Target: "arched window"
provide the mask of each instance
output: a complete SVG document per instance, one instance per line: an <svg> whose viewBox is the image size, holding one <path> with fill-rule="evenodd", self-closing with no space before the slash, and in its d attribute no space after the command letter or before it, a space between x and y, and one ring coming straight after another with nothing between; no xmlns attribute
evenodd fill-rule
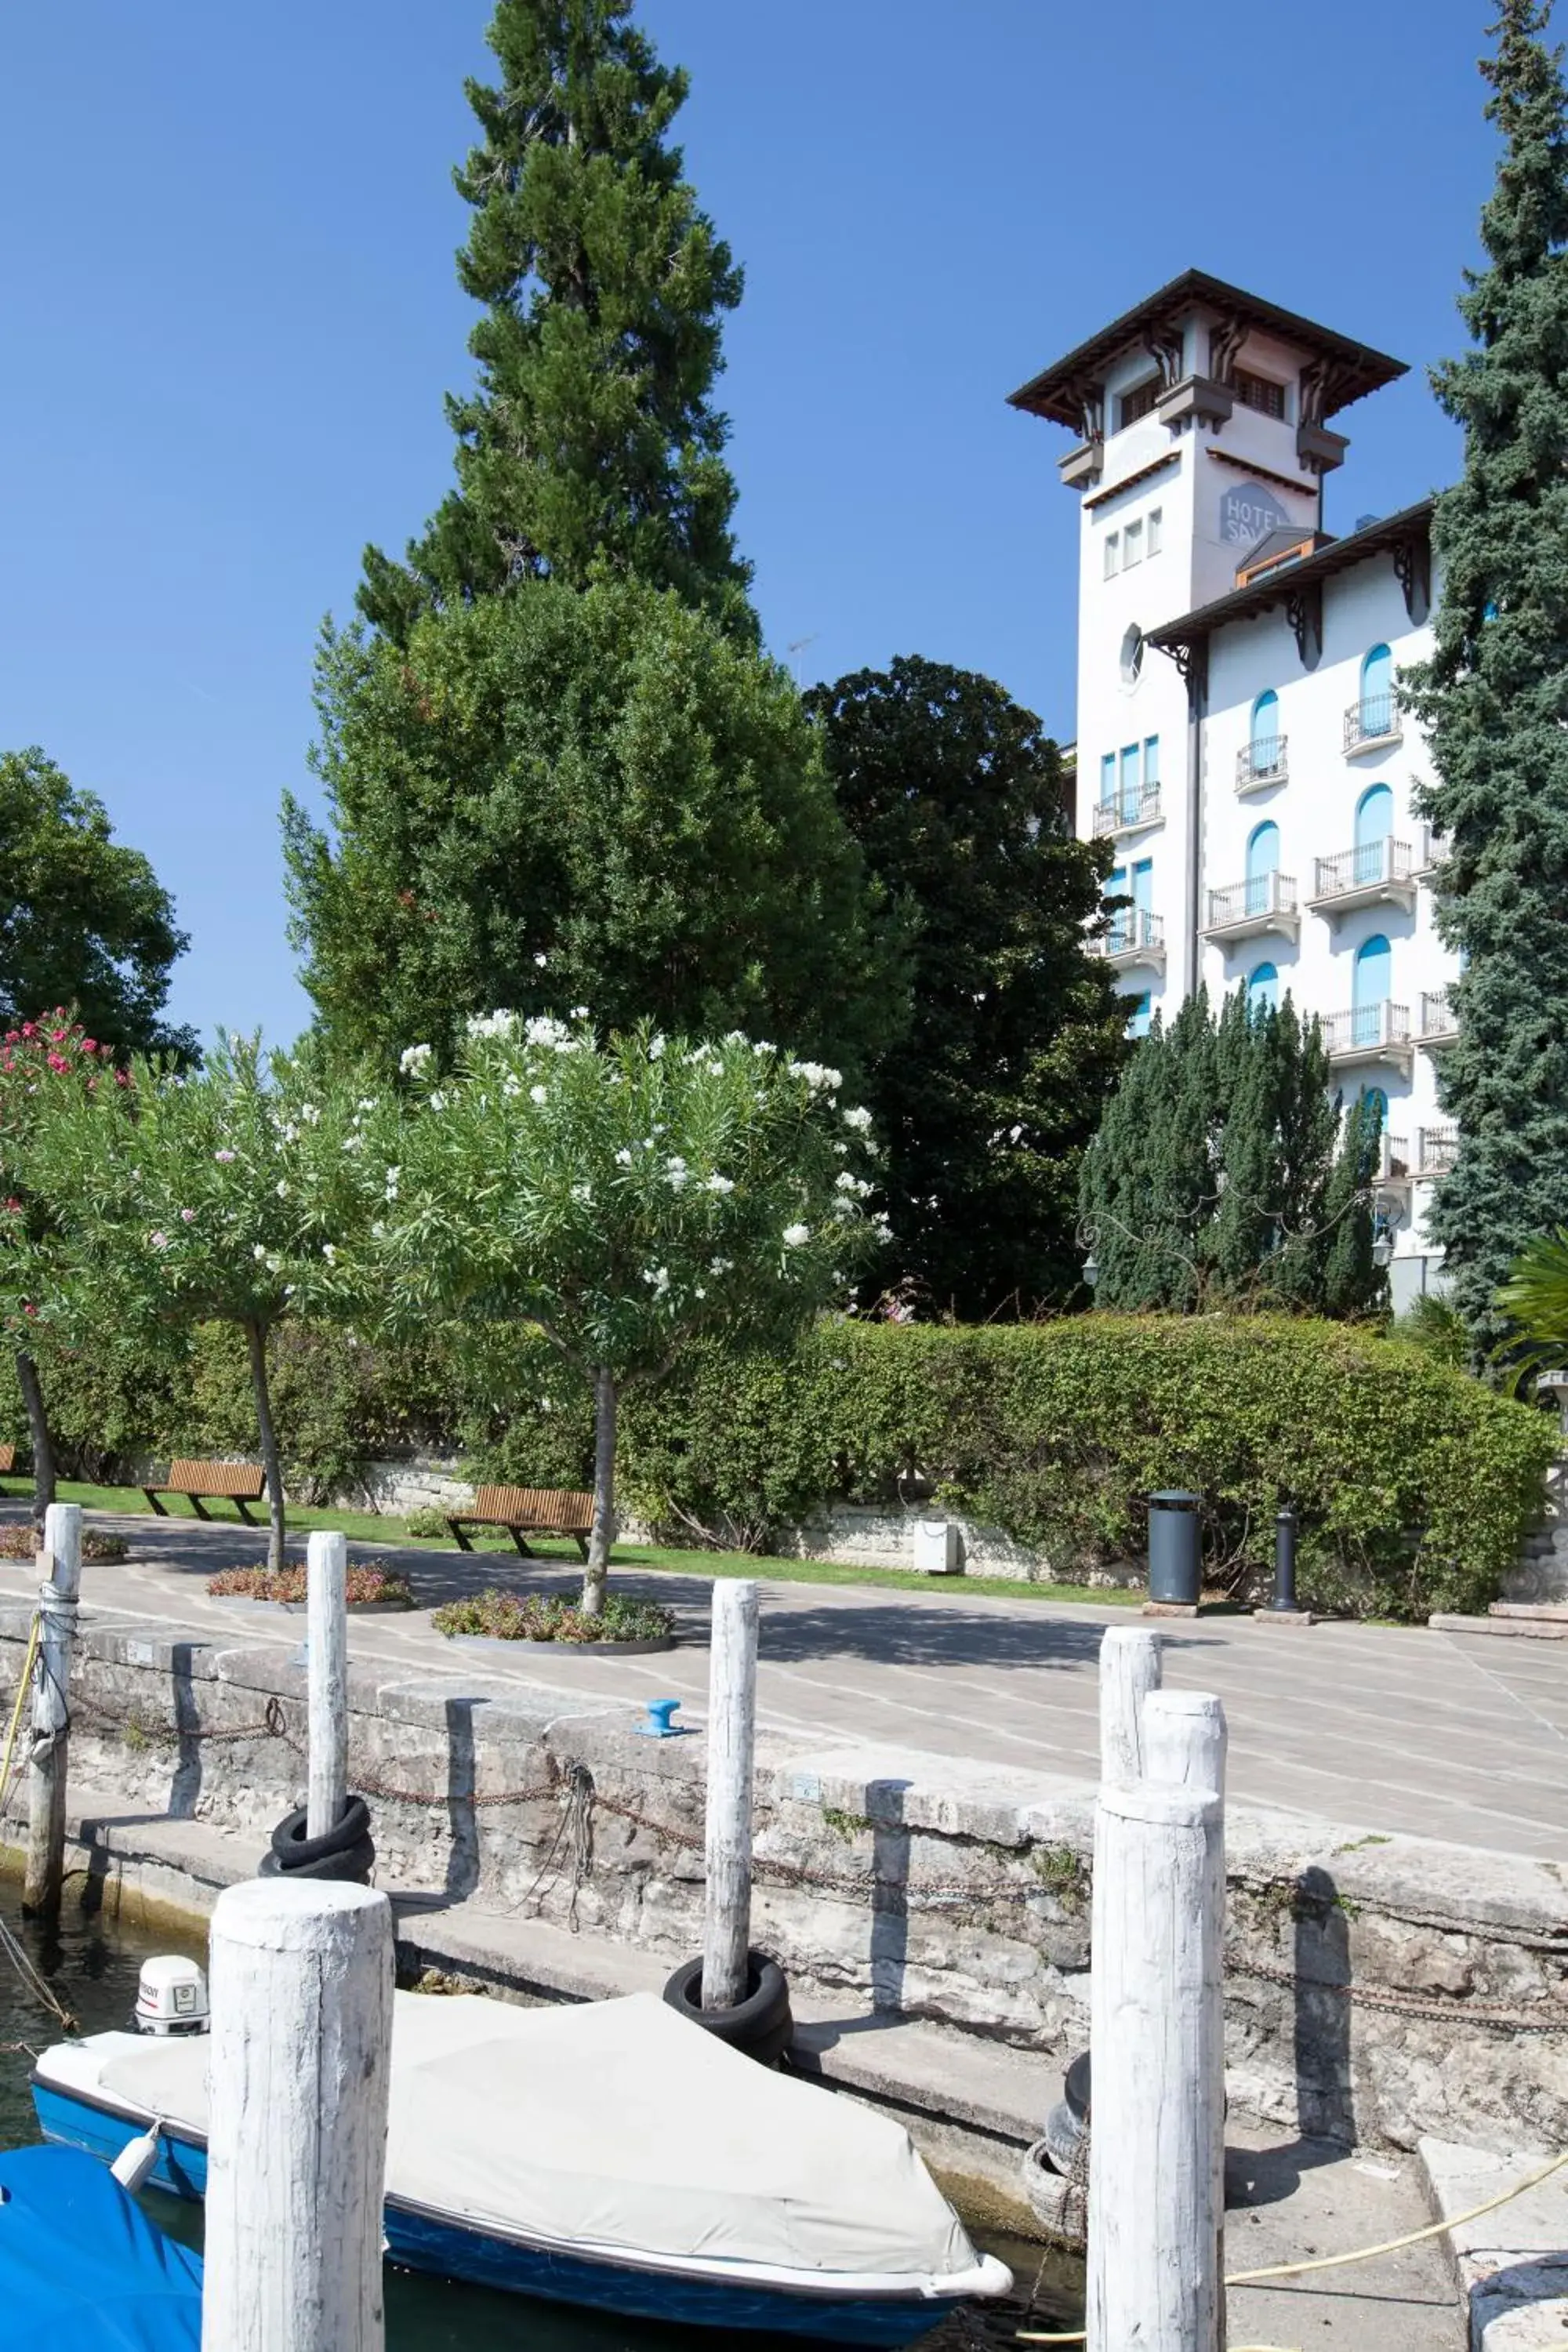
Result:
<svg viewBox="0 0 1568 2352"><path fill-rule="evenodd" d="M1362 665L1360 732L1363 740L1390 733L1394 729L1393 666L1391 652L1386 643L1374 646L1366 655Z"/></svg>
<svg viewBox="0 0 1568 2352"><path fill-rule="evenodd" d="M1276 1008L1279 995L1279 977L1277 968L1272 962L1264 962L1255 968L1247 981L1247 996L1248 1013L1255 1014Z"/></svg>
<svg viewBox="0 0 1568 2352"><path fill-rule="evenodd" d="M1392 986L1392 951L1388 938L1380 934L1368 939L1357 951L1353 970L1352 1010L1352 1038L1357 1045L1379 1044L1383 1036L1385 1011Z"/></svg>
<svg viewBox="0 0 1568 2352"><path fill-rule="evenodd" d="M1278 774L1283 766L1279 729L1279 697L1273 689L1267 689L1257 698L1252 709L1249 741L1249 766L1252 778L1258 780Z"/></svg>
<svg viewBox="0 0 1568 2352"><path fill-rule="evenodd" d="M1354 881L1360 884L1384 879L1388 860L1387 845L1393 831L1394 796L1388 785L1377 784L1363 794L1356 807L1355 824Z"/></svg>
<svg viewBox="0 0 1568 2352"><path fill-rule="evenodd" d="M1278 873L1279 856L1279 829L1273 821L1267 821L1255 827L1247 845L1246 911L1250 915L1268 911L1270 902L1273 877Z"/></svg>

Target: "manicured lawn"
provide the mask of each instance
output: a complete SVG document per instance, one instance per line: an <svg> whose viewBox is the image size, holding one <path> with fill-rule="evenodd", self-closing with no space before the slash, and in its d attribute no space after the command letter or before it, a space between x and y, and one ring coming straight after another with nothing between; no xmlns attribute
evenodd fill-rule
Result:
<svg viewBox="0 0 1568 2352"><path fill-rule="evenodd" d="M627 1544L616 1546L613 1563L617 1568L785 1582L900 1589L939 1599L944 1595L1091 1603L1098 1606L1135 1605L1143 1598L1140 1591L1048 1583L1031 1584L1003 1579L967 1575L951 1579L840 1563ZM290 1508L289 1523L291 1535L321 1529L339 1531L357 1542L436 1550L449 1548L447 1539L411 1537L405 1520L390 1516L298 1507ZM58 1497L92 1510L153 1517L140 1491L61 1481ZM542 1559L566 1567L580 1564L574 1545L546 1538L530 1540ZM517 1559L508 1537L474 1534L474 1549ZM170 1518L193 1519L195 1515L181 1497L163 1497ZM238 1525L237 1515L222 1502L206 1502L215 1523ZM6 1500L26 1499L26 1482L15 1479L1 1482ZM260 1517L265 1507L249 1507Z"/></svg>

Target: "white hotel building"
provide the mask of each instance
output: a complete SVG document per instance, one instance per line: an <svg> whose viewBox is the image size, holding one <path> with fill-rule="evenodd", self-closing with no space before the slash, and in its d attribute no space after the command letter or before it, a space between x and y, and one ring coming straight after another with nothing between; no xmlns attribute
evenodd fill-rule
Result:
<svg viewBox="0 0 1568 2352"><path fill-rule="evenodd" d="M1405 372L1402 363L1199 272L1185 273L1014 393L1011 404L1070 428L1077 439L1058 470L1081 499L1077 736L1077 829L1114 844L1110 896L1125 899L1098 947L1115 969L1135 1034L1205 982L1215 1001L1238 986L1319 1015L1344 1099L1376 1087L1385 1105L1382 1192L1394 1226L1395 1305L1428 1285L1439 1263L1422 1240L1430 1181L1452 1161L1455 1131L1436 1104L1436 1063L1454 1032L1446 992L1458 966L1433 928L1431 835L1412 810L1415 784L1430 772L1425 740L1393 698L1394 675L1431 648L1430 500L1332 538L1322 530L1322 482L1349 446L1330 420Z"/></svg>

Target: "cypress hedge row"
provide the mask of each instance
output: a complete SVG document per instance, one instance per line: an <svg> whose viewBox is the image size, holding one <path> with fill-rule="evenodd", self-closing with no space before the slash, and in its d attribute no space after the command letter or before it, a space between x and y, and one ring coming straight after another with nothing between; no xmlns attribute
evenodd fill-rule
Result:
<svg viewBox="0 0 1568 2352"><path fill-rule="evenodd" d="M956 1328L824 1322L787 1358L693 1349L655 1391L630 1390L622 1413L621 1467L624 1503L676 1538L755 1549L835 1501L874 1503L920 1496L1007 1530L1067 1578L1142 1552L1148 1490L1173 1484L1201 1492L1209 1577L1239 1591L1268 1571L1277 1508L1289 1500L1300 1515L1303 1593L1318 1604L1405 1618L1486 1605L1540 1510L1543 1474L1556 1449L1554 1423L1413 1345L1345 1325L1282 1317L1141 1317L1100 1313L1036 1325ZM536 1484L584 1484L591 1456L590 1403L547 1343L498 1348L473 1332L436 1334L423 1348L393 1350L307 1326L276 1335L274 1402L293 1490L313 1500L350 1484L366 1462L411 1448L461 1454L475 1475ZM66 1464L83 1475L111 1476L139 1453L254 1451L249 1391L237 1335L214 1326L159 1367L102 1352L45 1364ZM21 1424L0 1379L0 1435Z"/></svg>

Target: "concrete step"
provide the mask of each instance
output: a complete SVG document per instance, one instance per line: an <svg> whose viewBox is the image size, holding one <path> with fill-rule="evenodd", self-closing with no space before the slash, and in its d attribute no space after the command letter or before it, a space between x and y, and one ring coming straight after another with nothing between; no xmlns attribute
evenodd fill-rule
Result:
<svg viewBox="0 0 1568 2352"><path fill-rule="evenodd" d="M1443 2235L1468 2305L1468 2352L1559 2352L1568 2337L1568 2168L1472 2222L1458 2218L1537 2172L1550 2160L1549 2151L1501 2154L1423 2137L1417 2144L1439 2217L1451 2224Z"/></svg>
<svg viewBox="0 0 1568 2352"><path fill-rule="evenodd" d="M1491 1602L1488 1612L1490 1617L1506 1620L1534 1620L1549 1622L1568 1622L1568 1601L1505 1601Z"/></svg>
<svg viewBox="0 0 1568 2352"><path fill-rule="evenodd" d="M1475 1616L1440 1612L1431 1615L1426 1622L1431 1630L1510 1638L1568 1640L1568 1614L1550 1620L1532 1611L1522 1617Z"/></svg>

